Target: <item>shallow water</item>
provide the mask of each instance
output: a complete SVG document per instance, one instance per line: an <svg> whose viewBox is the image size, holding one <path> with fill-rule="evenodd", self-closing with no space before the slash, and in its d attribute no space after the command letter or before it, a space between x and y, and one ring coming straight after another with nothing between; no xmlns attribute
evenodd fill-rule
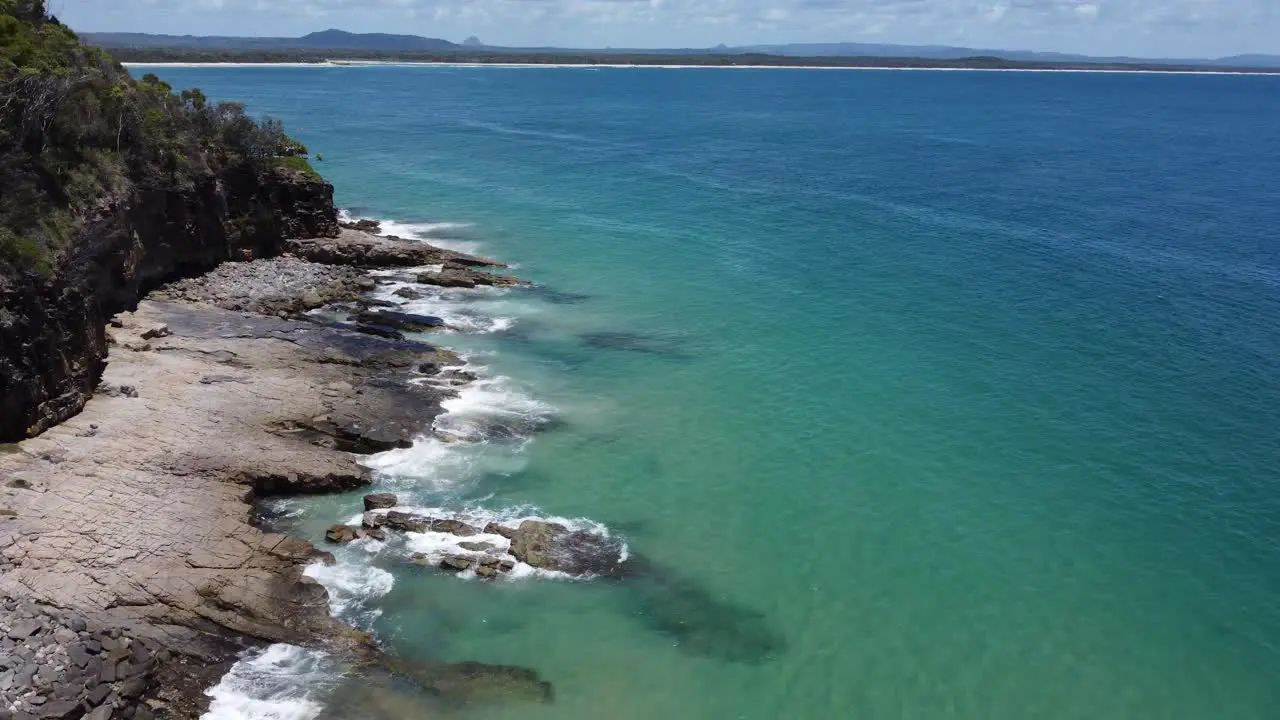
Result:
<svg viewBox="0 0 1280 720"><path fill-rule="evenodd" d="M399 546L341 548L334 607L408 657L527 665L555 684L554 704L455 705L436 712L467 718L1135 718L1273 718L1280 694L1280 506L1275 459L1280 455L1280 210L1273 191L1280 167L1280 78L1136 75L384 67L156 69L165 80L277 114L312 148L351 214L395 220L390 230L500 257L543 286L535 291L454 291L410 305L468 330L447 337L486 377L442 421L468 444L431 442L375 460L386 485L414 505L600 523L648 565L645 575L620 583L537 577L488 584L409 567ZM319 542L325 526L358 514L358 496L291 501L298 531Z"/></svg>

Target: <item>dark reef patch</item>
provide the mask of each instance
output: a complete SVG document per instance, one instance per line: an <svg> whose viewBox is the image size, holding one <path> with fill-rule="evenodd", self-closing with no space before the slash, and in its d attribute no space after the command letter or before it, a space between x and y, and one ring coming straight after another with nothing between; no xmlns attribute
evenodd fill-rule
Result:
<svg viewBox="0 0 1280 720"><path fill-rule="evenodd" d="M687 362L693 358L677 342L670 339L637 333L609 331L607 332L593 332L580 335L581 340L589 347L600 349L624 351L651 355L674 361Z"/></svg>
<svg viewBox="0 0 1280 720"><path fill-rule="evenodd" d="M558 290L542 285L535 285L529 289L529 294L548 303L562 305L581 304L591 299L591 295L566 291Z"/></svg>
<svg viewBox="0 0 1280 720"><path fill-rule="evenodd" d="M787 649L786 639L772 627L764 614L745 606L716 598L695 580L675 570L659 566L640 558L629 560L625 588L630 598L635 604L634 615L651 629L674 639L680 650L697 656L737 663L758 664L771 661Z"/></svg>

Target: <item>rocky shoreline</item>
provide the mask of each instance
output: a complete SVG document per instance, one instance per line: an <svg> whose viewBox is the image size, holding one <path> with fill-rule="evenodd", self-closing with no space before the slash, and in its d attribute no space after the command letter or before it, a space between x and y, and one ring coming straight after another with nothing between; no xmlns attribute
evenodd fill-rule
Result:
<svg viewBox="0 0 1280 720"><path fill-rule="evenodd" d="M258 529L253 523L254 500L273 495L348 491L371 482L355 456L409 445L430 426L459 381L456 355L403 334L440 328L438 319L391 311L366 296L377 284L364 270L386 267L419 268L418 282L448 287L509 286L521 281L492 271L500 263L348 227L335 236L284 241L285 256L217 265L210 273L161 286L130 311L112 318L104 336L110 358L97 391L73 417L20 444L0 446L0 659L0 718L197 717L208 704L204 692L247 649L279 642L323 647L366 671L407 679L432 693L470 697L490 686L524 697L549 699L551 689L528 670L471 664L415 667L380 656L371 639L330 617L326 590L302 572L306 565L333 559L308 543ZM439 382L408 382L445 373ZM543 541L562 537L553 527Z"/></svg>

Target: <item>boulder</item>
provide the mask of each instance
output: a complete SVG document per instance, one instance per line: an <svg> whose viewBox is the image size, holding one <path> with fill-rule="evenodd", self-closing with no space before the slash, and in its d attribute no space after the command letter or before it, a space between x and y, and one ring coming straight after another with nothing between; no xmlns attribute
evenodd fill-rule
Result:
<svg viewBox="0 0 1280 720"><path fill-rule="evenodd" d="M476 542L469 541L465 542L461 542L458 544L461 548L475 552L486 552L497 549L497 546L488 542Z"/></svg>
<svg viewBox="0 0 1280 720"><path fill-rule="evenodd" d="M432 521L430 525L430 529L435 532L443 532L465 537L472 536L480 533L477 529L460 521L452 519L441 519Z"/></svg>
<svg viewBox="0 0 1280 720"><path fill-rule="evenodd" d="M145 330L141 333L141 339L146 340L161 338L165 337L171 334L171 332L167 325L161 324L157 324Z"/></svg>
<svg viewBox="0 0 1280 720"><path fill-rule="evenodd" d="M431 528L431 523L429 519L397 511L390 511L384 517L384 527L403 532L428 532Z"/></svg>
<svg viewBox="0 0 1280 720"><path fill-rule="evenodd" d="M416 279L418 283L451 288L475 288L478 283L474 278L467 274L441 271L443 272L428 272L419 274Z"/></svg>
<svg viewBox="0 0 1280 720"><path fill-rule="evenodd" d="M535 520L524 520L516 531L512 539L511 554L520 561L536 568L562 572L571 575L618 575L622 569L621 544L614 540L589 532L569 529L563 525Z"/></svg>
<svg viewBox="0 0 1280 720"><path fill-rule="evenodd" d="M339 524L331 527L326 531L325 537L328 542L341 544L351 542L364 537L364 533L361 529L346 525Z"/></svg>
<svg viewBox="0 0 1280 720"><path fill-rule="evenodd" d="M378 509L383 509L392 508L399 504L398 498L395 494L387 493L378 493L374 494L365 495L363 499L364 509L367 511Z"/></svg>
<svg viewBox="0 0 1280 720"><path fill-rule="evenodd" d="M507 527L491 522L485 526L484 531L485 534L494 534L499 535L508 539L513 539L517 533L516 529Z"/></svg>
<svg viewBox="0 0 1280 720"><path fill-rule="evenodd" d="M448 555L443 558L440 563L440 567L447 570L464 571L476 564L474 559L470 557L462 555Z"/></svg>
<svg viewBox="0 0 1280 720"><path fill-rule="evenodd" d="M490 579L496 577L498 574L496 567L487 565L481 565L475 568L476 575L481 578Z"/></svg>
<svg viewBox="0 0 1280 720"><path fill-rule="evenodd" d="M342 228L354 230L362 232L377 234L381 231L380 221L367 219L361 219L352 221L340 221L338 225Z"/></svg>
<svg viewBox="0 0 1280 720"><path fill-rule="evenodd" d="M363 515L361 524L363 528L368 529L382 528L385 523L385 517L377 513L367 511Z"/></svg>
<svg viewBox="0 0 1280 720"><path fill-rule="evenodd" d="M393 294L398 297L404 298L410 300L417 300L426 297L424 293L418 290L408 286L406 286L396 290Z"/></svg>

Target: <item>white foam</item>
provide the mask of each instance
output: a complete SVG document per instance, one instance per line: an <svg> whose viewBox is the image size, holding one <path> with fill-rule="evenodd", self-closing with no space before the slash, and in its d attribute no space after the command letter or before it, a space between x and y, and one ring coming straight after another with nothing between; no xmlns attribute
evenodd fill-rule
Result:
<svg viewBox="0 0 1280 720"><path fill-rule="evenodd" d="M362 559L347 559L341 558L332 564L317 561L306 568L303 574L316 580L328 591L331 614L356 626L369 627L382 611L374 603L389 592L394 585L394 577L390 572L370 565Z"/></svg>
<svg viewBox="0 0 1280 720"><path fill-rule="evenodd" d="M380 234L427 242L434 246L467 254L479 254L480 243L449 236L475 227L470 223L448 222L428 222L410 223L371 217L353 216L345 210L339 210L339 216L342 221L349 222L360 220L376 220L380 225Z"/></svg>
<svg viewBox="0 0 1280 720"><path fill-rule="evenodd" d="M261 651L238 660L218 684L205 692L212 698L209 709L201 716L202 720L311 720L320 714L322 706L313 699L313 692L323 687L337 676L333 662L326 653L286 644L274 644Z"/></svg>
<svg viewBox="0 0 1280 720"><path fill-rule="evenodd" d="M494 551L515 563L514 569L500 576L507 579L521 579L531 577L547 579L582 579L560 572L536 568L519 561L509 554L511 541L502 535L482 532L471 536L461 536L443 532L404 532L405 543L399 548L407 558L421 554L429 565L436 565L448 555L480 555L475 551L460 546L465 542L486 542L494 545ZM431 519L453 519L481 529L493 523L513 528L528 520L560 524L574 531L585 531L607 539L611 537L610 530L604 524L585 518L570 518L548 515L531 506L522 506L497 510L473 505L460 509L439 507L405 506L375 512L382 515L393 510ZM625 561L629 556L629 547L623 542L620 548L620 560ZM474 572L469 570L458 574L461 579L475 578Z"/></svg>
<svg viewBox="0 0 1280 720"><path fill-rule="evenodd" d="M376 277L389 278L394 281L380 285L372 295L377 299L396 303L403 312L439 317L452 330L469 334L487 334L509 329L518 319L513 315L535 311L531 306L505 300L508 289L487 287L469 288L443 288L415 283L405 278L420 272L439 272L443 266L437 265L407 269L382 270L371 272ZM419 299L407 300L394 293L408 286L423 296Z"/></svg>

